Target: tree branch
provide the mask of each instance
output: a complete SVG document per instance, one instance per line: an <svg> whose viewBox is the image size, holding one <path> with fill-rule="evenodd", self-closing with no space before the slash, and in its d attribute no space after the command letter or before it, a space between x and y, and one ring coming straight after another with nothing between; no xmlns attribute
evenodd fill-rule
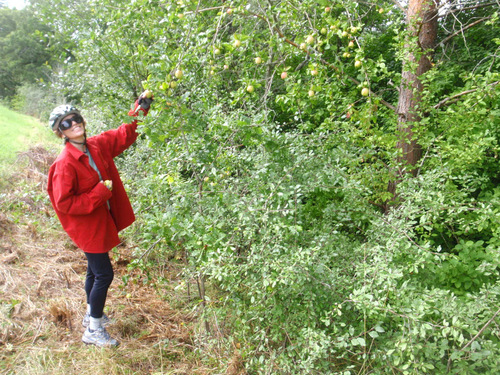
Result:
<svg viewBox="0 0 500 375"><path fill-rule="evenodd" d="M475 92L479 90L479 88L475 89L467 90L466 91L456 94L450 97L446 98L442 100L433 107L434 109L438 109L442 107L447 104L451 104L457 101L454 99L456 99L462 96ZM492 86L496 85L500 83L500 81L497 81L492 83L488 84L488 86ZM451 103L448 102L452 101L451 102Z"/></svg>
<svg viewBox="0 0 500 375"><path fill-rule="evenodd" d="M459 30L445 38L440 42L439 41L439 45L444 45L449 40L457 35L462 33L466 30L484 21L491 19L493 17L486 17L481 19L480 19L470 24L465 26Z"/></svg>
<svg viewBox="0 0 500 375"><path fill-rule="evenodd" d="M482 8L495 5L499 5L498 4L497 2L489 2L491 3L479 4L472 6L460 8L456 8L448 11L440 16L440 18L445 17L450 14L463 12L469 10L473 10ZM444 4L439 8L444 8L444 7L449 4Z"/></svg>

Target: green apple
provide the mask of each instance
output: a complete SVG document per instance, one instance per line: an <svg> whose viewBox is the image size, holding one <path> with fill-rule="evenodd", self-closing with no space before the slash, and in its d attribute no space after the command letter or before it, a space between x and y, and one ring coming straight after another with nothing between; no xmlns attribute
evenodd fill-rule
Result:
<svg viewBox="0 0 500 375"><path fill-rule="evenodd" d="M311 35L309 35L306 39L306 43L308 44L312 44L314 41L314 37Z"/></svg>
<svg viewBox="0 0 500 375"><path fill-rule="evenodd" d="M366 87L364 87L361 91L361 95L364 96L368 96L369 94L369 89Z"/></svg>
<svg viewBox="0 0 500 375"><path fill-rule="evenodd" d="M241 41L237 39L236 39L233 44L234 47L237 48L241 46Z"/></svg>
<svg viewBox="0 0 500 375"><path fill-rule="evenodd" d="M246 91L250 93L253 93L254 91L254 87L252 85L248 85L250 86L247 86Z"/></svg>
<svg viewBox="0 0 500 375"><path fill-rule="evenodd" d="M179 69L175 71L175 77L179 79L181 79L183 77L183 73L182 70Z"/></svg>
<svg viewBox="0 0 500 375"><path fill-rule="evenodd" d="M362 62L360 60L356 60L354 64L355 68L359 69L362 65Z"/></svg>
<svg viewBox="0 0 500 375"><path fill-rule="evenodd" d="M177 87L178 83L176 81L172 81L171 83L170 81L170 86L173 90L174 89Z"/></svg>
<svg viewBox="0 0 500 375"><path fill-rule="evenodd" d="M315 94L314 89L313 91L312 89L308 91L308 93L309 97L313 97Z"/></svg>

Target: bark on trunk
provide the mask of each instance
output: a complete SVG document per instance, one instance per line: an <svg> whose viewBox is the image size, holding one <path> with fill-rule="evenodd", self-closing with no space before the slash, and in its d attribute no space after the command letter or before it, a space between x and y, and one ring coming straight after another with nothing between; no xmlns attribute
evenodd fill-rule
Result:
<svg viewBox="0 0 500 375"><path fill-rule="evenodd" d="M404 174L409 172L416 176L418 171L416 167L422 155L422 151L413 131L413 126L421 120L421 116L416 108L421 100L420 94L424 88L419 77L432 68L431 55L437 39L437 4L432 0L410 0L408 6L406 15L408 32L408 38L405 47L409 54L407 60L403 62L402 77L399 93L399 99L397 108L398 120L398 131L399 139L396 147L400 150L399 165L395 180L390 182L389 190L395 197L398 182Z"/></svg>

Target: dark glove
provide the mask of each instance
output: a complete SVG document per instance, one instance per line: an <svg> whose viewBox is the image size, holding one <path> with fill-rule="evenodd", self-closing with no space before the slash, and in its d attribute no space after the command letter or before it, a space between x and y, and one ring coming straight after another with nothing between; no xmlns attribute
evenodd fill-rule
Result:
<svg viewBox="0 0 500 375"><path fill-rule="evenodd" d="M148 110L149 110L150 106L154 99L153 98L152 92L148 90L145 90L139 97L136 101L135 104L134 109L130 110L129 113L130 116L136 116L140 109L145 114L147 114Z"/></svg>
<svg viewBox="0 0 500 375"><path fill-rule="evenodd" d="M150 106L154 99L153 100L153 95L151 91L150 90L146 90L139 96L138 100L138 104L144 109L149 109Z"/></svg>

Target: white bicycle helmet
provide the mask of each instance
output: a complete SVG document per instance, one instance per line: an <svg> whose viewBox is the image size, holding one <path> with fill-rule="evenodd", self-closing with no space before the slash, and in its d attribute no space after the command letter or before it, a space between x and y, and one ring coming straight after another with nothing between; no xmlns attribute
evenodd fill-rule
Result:
<svg viewBox="0 0 500 375"><path fill-rule="evenodd" d="M54 109L50 115L49 120L49 125L53 131L56 131L59 127L61 120L65 117L70 114L77 114L81 116L81 115L78 109L70 105L60 105Z"/></svg>

